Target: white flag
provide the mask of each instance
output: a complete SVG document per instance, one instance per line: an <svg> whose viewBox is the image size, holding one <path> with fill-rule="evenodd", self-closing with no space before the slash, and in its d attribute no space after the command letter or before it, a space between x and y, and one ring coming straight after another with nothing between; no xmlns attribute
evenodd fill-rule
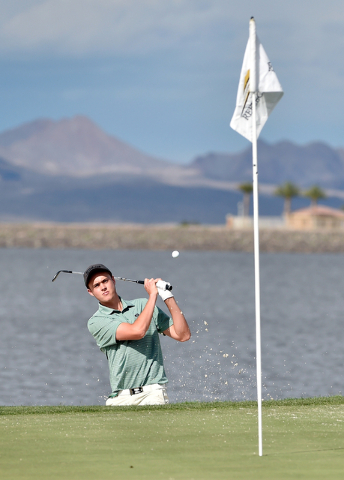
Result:
<svg viewBox="0 0 344 480"><path fill-rule="evenodd" d="M271 63L268 58L266 53L257 36L256 37L256 60L255 64L257 85L256 110L257 139L261 131L270 114L283 95L283 91ZM252 95L250 85L250 38L249 40L246 49L238 87L236 106L230 125L233 129L252 142Z"/></svg>

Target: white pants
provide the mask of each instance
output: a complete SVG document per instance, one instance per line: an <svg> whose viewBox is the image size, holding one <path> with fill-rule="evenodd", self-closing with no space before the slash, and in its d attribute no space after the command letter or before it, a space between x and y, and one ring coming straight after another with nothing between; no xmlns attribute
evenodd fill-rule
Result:
<svg viewBox="0 0 344 480"><path fill-rule="evenodd" d="M164 384L155 384L142 387L144 391L131 395L129 390L123 390L119 392L118 396L112 398L108 398L106 402L106 406L115 406L138 405L164 405L169 403L166 388Z"/></svg>

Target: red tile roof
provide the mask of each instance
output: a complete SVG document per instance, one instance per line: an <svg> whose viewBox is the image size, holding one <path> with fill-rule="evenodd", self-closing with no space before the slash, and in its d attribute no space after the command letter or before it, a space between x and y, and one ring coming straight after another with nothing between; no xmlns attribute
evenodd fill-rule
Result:
<svg viewBox="0 0 344 480"><path fill-rule="evenodd" d="M322 205L316 205L314 206L310 206L310 207L297 210L296 210L290 213L295 214L303 213L312 216L331 216L335 217L342 218L344 219L344 211L337 209L336 209Z"/></svg>

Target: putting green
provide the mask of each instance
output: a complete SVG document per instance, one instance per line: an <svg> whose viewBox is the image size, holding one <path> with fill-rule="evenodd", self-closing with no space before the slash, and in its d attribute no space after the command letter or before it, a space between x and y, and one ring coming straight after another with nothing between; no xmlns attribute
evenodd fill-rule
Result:
<svg viewBox="0 0 344 480"><path fill-rule="evenodd" d="M253 402L231 403L184 404L161 407L122 408L100 407L0 407L0 479L5 480L47 479L100 480L119 478L128 479L207 480L226 479L251 480L268 479L342 479L344 474L344 397L334 397L327 399L298 400L279 402L263 402L263 457L258 457L257 440L257 409Z"/></svg>

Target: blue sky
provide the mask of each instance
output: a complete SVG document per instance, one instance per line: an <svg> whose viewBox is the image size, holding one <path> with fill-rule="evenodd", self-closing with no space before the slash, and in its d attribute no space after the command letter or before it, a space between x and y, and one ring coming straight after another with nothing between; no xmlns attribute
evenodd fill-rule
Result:
<svg viewBox="0 0 344 480"><path fill-rule="evenodd" d="M0 131L40 117L58 119L79 114L87 115L107 132L150 154L178 162L189 162L197 155L209 152L234 152L246 147L248 142L228 126L234 110L239 74L248 37L249 19L253 15L256 20L258 35L273 65L285 93L264 128L261 137L269 142L287 139L302 144L319 139L335 147L344 147L343 128L344 86L344 9L341 1L316 2L308 0L281 2L277 0L236 1L232 0L10 0L0 0Z"/></svg>

